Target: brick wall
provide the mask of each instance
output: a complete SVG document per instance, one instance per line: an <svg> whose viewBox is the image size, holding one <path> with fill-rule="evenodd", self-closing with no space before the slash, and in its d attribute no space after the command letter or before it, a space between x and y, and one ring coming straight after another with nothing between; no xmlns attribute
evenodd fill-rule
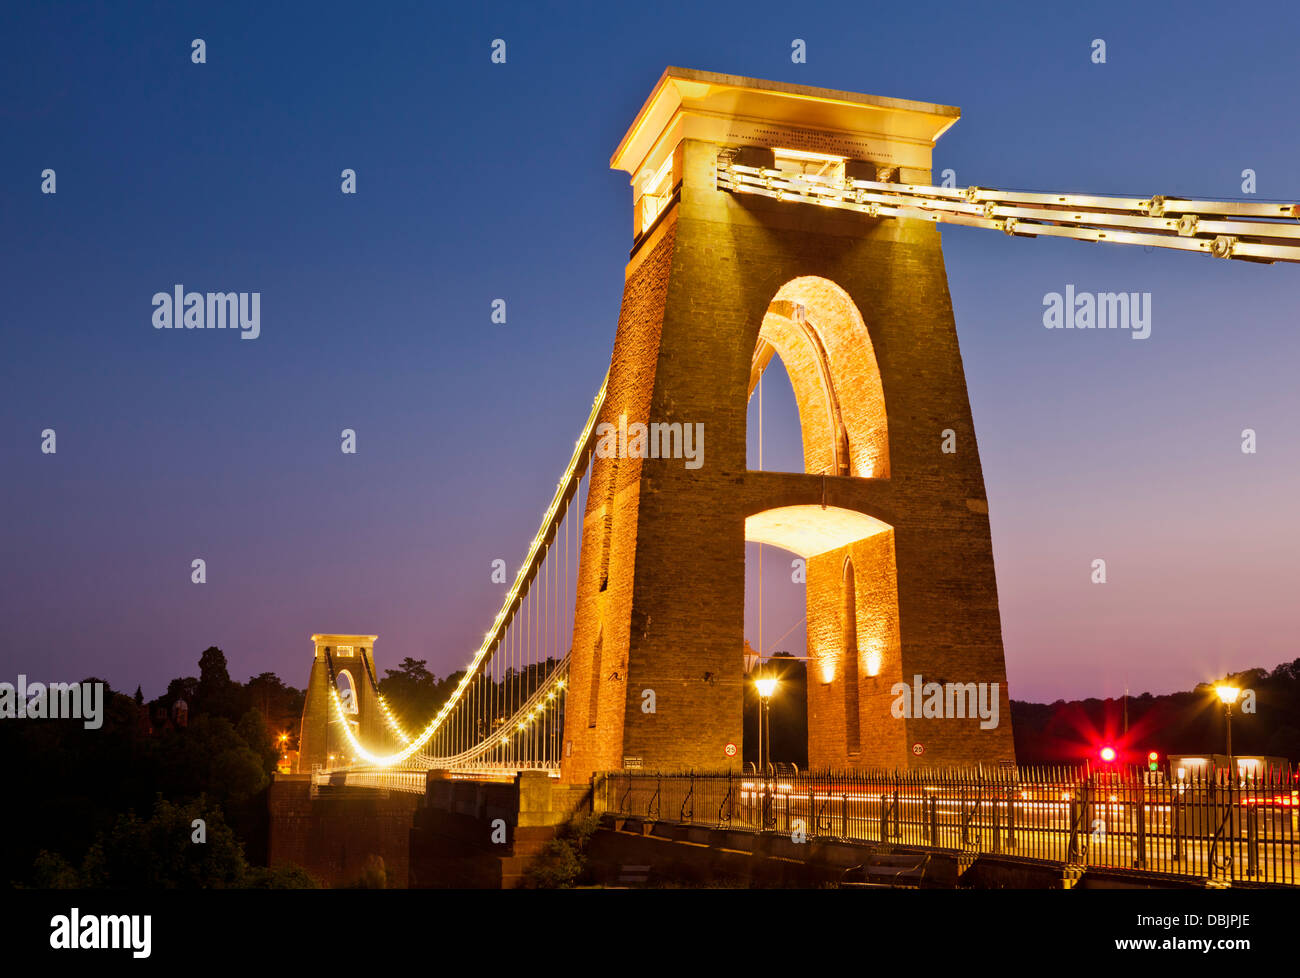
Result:
<svg viewBox="0 0 1300 978"><path fill-rule="evenodd" d="M410 831L421 796L397 792L388 793L367 789L327 791L313 799L309 776L277 776L269 789L270 826L269 859L271 867L287 864L300 865L326 886L345 886L358 880L373 856L383 860L390 889L407 887L410 873Z"/></svg>
<svg viewBox="0 0 1300 978"><path fill-rule="evenodd" d="M842 593L832 582L849 551L854 557L861 656L877 641L880 675L859 669L862 746L856 765L903 767L1011 760L1013 753L987 505L938 234L931 224L830 211L720 193L713 187L716 146L688 139L682 146L682 195L630 263L603 420L704 423L704 466L690 471L677 459L625 459L618 462L606 592L597 583L611 460L596 460L585 518L570 697L566 705L565 779L576 782L630 759L646 768L725 768L724 745L740 742L746 516L782 505L830 505L867 513L893 529L809 562L809 644L832 641L829 623L840 615ZM855 470L888 473L888 478L823 477L817 474L749 472L746 466L746 415L752 359L764 318L783 285L808 275L831 281L846 293L870 340L849 329L826 345ZM936 681L999 683L1002 706L1000 727L984 732L975 720L893 720L888 687L917 673ZM809 678L809 715L824 718L825 727L809 734L813 764L852 763L843 750L845 696ZM594 643L601 638L599 706L593 729L588 711ZM957 454L939 452L944 429L956 432ZM641 712L643 689L655 690L656 712ZM813 305L831 300L809 293Z"/></svg>

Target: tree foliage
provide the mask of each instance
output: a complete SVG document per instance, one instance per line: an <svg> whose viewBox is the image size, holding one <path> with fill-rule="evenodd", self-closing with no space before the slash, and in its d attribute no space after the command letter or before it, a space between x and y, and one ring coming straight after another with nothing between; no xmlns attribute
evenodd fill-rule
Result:
<svg viewBox="0 0 1300 978"><path fill-rule="evenodd" d="M1091 699L1040 704L1012 700L1012 719L1017 757L1021 764L1050 763L1077 763L1094 758L1097 745L1106 740L1141 756L1151 749L1162 755L1223 753L1227 744L1223 708L1214 691L1214 683L1204 683L1189 691L1161 695L1143 694L1123 698ZM1300 658L1270 670L1254 668L1224 677L1222 681L1254 692L1254 712L1247 712L1242 703L1233 710L1232 735L1233 753L1283 757L1295 764L1300 762ZM1128 737L1123 736L1125 707L1128 715Z"/></svg>
<svg viewBox="0 0 1300 978"><path fill-rule="evenodd" d="M248 866L249 853L264 859L267 824L265 792L278 757L277 733L295 728L303 694L267 672L243 685L230 679L222 650L210 646L199 659L200 676L173 679L166 696L145 705L140 691L133 697L116 693L105 683L104 718L100 729L89 731L79 719L0 724L0 750L7 759L13 783L23 785L23 804L10 806L6 814L11 829L0 852L0 884L61 888L75 886L251 886L280 888L308 883L301 870L263 870ZM167 719L177 698L189 704L189 723L183 729L156 722L159 710ZM207 843L191 843L187 817L206 817ZM131 858L148 865L152 846L159 846L156 865L136 867Z"/></svg>
<svg viewBox="0 0 1300 978"><path fill-rule="evenodd" d="M592 836L599 826L601 818L597 815L574 818L559 829L555 838L549 841L523 876L523 887L543 889L571 887L580 882L587 868L587 850Z"/></svg>

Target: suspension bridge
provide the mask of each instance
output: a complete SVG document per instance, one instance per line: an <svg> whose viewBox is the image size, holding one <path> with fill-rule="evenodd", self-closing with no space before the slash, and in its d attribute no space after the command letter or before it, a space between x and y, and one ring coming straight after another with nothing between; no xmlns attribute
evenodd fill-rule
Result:
<svg viewBox="0 0 1300 978"><path fill-rule="evenodd" d="M988 509L936 224L966 225L1022 238L1049 237L1196 252L1204 259L1269 263L1300 262L1300 205L1153 196L1144 199L935 186L930 178L932 146L961 114L953 107L670 68L664 73L610 161L632 177L634 241L611 363L503 604L446 700L432 717L398 717L378 688L372 655L375 636L319 635L303 720L300 766L324 783L423 793L430 770L485 780L535 770L575 786L616 771L740 771L745 543L778 546L807 561L809 760L815 770L919 772L1014 765ZM746 462L746 409L767 365L779 355L799 404L804 472L751 471ZM1001 689L1001 724L985 730L975 717L890 716L891 686L916 676ZM708 451L697 471L681 462L682 430L693 423L708 431ZM944 431L954 432L959 451L939 454Z"/></svg>

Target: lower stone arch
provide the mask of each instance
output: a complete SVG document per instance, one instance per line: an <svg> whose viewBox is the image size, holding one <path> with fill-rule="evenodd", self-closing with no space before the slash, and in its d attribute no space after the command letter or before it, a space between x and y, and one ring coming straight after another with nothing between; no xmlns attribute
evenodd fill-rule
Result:
<svg viewBox="0 0 1300 978"><path fill-rule="evenodd" d="M745 517L745 540L781 547L806 560L809 764L812 769L867 768L882 765L897 755L905 732L890 716L890 689L901 677L901 649L893 526L876 517L843 507L800 504L766 508ZM846 632L845 608L851 608L853 620Z"/></svg>

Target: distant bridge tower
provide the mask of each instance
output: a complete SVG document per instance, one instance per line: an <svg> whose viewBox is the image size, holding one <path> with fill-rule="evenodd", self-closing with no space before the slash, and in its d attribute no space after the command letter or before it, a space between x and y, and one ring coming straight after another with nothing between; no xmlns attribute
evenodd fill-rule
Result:
<svg viewBox="0 0 1300 978"><path fill-rule="evenodd" d="M316 767L342 766L352 760L347 740L338 728L330 693L332 667L334 685L338 688L346 719L351 724L362 743L377 745L384 743L384 723L371 679L376 679L373 650L377 635L313 634L314 656L304 703L299 742L298 771L309 772Z"/></svg>
<svg viewBox="0 0 1300 978"><path fill-rule="evenodd" d="M688 469L681 458L596 458L586 505L564 736L563 778L581 782L594 771L627 767L717 769L740 764L725 748L741 742L746 540L775 545L807 560L809 759L813 767L910 767L1014 759L987 503L938 232L930 222L803 206L718 189L718 166L731 159L772 170L838 172L881 182L930 183L932 145L960 116L956 108L671 68L664 73L610 162L633 176L635 233L601 421L613 426L658 423L704 426L703 465ZM785 363L798 403L805 459L803 472L751 471L746 466L747 401L773 355ZM894 718L892 686L918 675L927 683L997 684L999 725L983 730L978 719Z"/></svg>

